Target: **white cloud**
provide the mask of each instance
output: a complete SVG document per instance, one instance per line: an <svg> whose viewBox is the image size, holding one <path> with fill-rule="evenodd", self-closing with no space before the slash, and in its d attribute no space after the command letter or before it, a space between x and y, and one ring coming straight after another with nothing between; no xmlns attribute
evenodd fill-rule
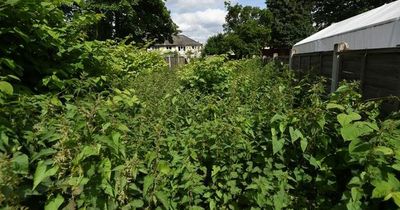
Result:
<svg viewBox="0 0 400 210"><path fill-rule="evenodd" d="M223 31L222 26L225 22L226 11L224 7L224 0L201 0L203 1L195 0L168 0L167 3L167 7L171 10L171 14L172 18L182 32L184 34L194 39L203 43L206 41L209 36L216 34Z"/></svg>
<svg viewBox="0 0 400 210"><path fill-rule="evenodd" d="M224 8L224 0L200 0L202 1L196 0L167 0L167 4L169 8L173 9L174 12L183 12L196 11L203 10L209 8L220 8L220 9Z"/></svg>

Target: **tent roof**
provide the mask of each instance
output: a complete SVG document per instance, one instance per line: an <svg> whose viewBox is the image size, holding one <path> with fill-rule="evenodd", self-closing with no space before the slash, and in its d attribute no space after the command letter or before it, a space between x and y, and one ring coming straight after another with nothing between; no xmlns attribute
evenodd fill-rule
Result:
<svg viewBox="0 0 400 210"><path fill-rule="evenodd" d="M298 46L332 37L355 32L365 29L370 28L377 26L382 25L400 20L400 0L398 0L369 11L337 23L335 23L328 27L299 42L294 47ZM382 33L386 33L384 30Z"/></svg>

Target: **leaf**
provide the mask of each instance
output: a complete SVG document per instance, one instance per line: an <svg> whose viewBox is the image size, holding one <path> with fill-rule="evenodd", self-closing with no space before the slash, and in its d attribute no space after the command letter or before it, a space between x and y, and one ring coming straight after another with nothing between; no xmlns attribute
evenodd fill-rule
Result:
<svg viewBox="0 0 400 210"><path fill-rule="evenodd" d="M77 5L82 6L83 4L83 0L74 0L74 1Z"/></svg>
<svg viewBox="0 0 400 210"><path fill-rule="evenodd" d="M130 130L126 125L122 124L118 124L117 126L118 130L125 132L129 132Z"/></svg>
<svg viewBox="0 0 400 210"><path fill-rule="evenodd" d="M359 201L355 201L351 200L346 204L347 210L362 210L361 206L361 202Z"/></svg>
<svg viewBox="0 0 400 210"><path fill-rule="evenodd" d="M327 109L338 109L342 111L346 110L344 109L346 108L341 105L337 104L330 103L327 105Z"/></svg>
<svg viewBox="0 0 400 210"><path fill-rule="evenodd" d="M0 91L4 93L9 95L13 95L13 86L9 83L4 81L0 81Z"/></svg>
<svg viewBox="0 0 400 210"><path fill-rule="evenodd" d="M169 200L167 194L163 192L158 191L158 192L155 193L155 194L157 198L163 205L166 209L170 209L169 206L170 206L169 204Z"/></svg>
<svg viewBox="0 0 400 210"><path fill-rule="evenodd" d="M316 168L321 168L321 162L316 159L312 156L309 158L309 163Z"/></svg>
<svg viewBox="0 0 400 210"><path fill-rule="evenodd" d="M50 100L50 103L55 106L58 106L59 107L63 105L61 101L59 100L57 96L53 96Z"/></svg>
<svg viewBox="0 0 400 210"><path fill-rule="evenodd" d="M29 172L29 159L27 155L23 154L21 155L19 155L13 158L12 163L13 161L13 166L14 172L18 173L19 174L28 174Z"/></svg>
<svg viewBox="0 0 400 210"><path fill-rule="evenodd" d="M5 63L7 67L8 67L13 70L17 67L16 66L15 61L10 59L4 58L0 60L1 61ZM8 77L15 79L19 81L19 78L12 75L8 75Z"/></svg>
<svg viewBox="0 0 400 210"><path fill-rule="evenodd" d="M114 197L114 189L106 179L102 179L101 186L105 194L110 195L108 196Z"/></svg>
<svg viewBox="0 0 400 210"><path fill-rule="evenodd" d="M355 139L351 141L348 148L350 154L361 153L367 153L371 151L371 146L370 144L360 140L361 139Z"/></svg>
<svg viewBox="0 0 400 210"><path fill-rule="evenodd" d="M177 97L173 97L172 100L172 104L175 105L178 100L178 98Z"/></svg>
<svg viewBox="0 0 400 210"><path fill-rule="evenodd" d="M147 165L149 168L152 163L157 157L157 153L153 151L150 151L146 154L146 158L145 158L147 161Z"/></svg>
<svg viewBox="0 0 400 210"><path fill-rule="evenodd" d="M400 171L400 163L395 163L397 164L392 165L392 168L398 171Z"/></svg>
<svg viewBox="0 0 400 210"><path fill-rule="evenodd" d="M214 177L220 172L221 168L220 166L215 166L215 164L212 168L212 175L210 176Z"/></svg>
<svg viewBox="0 0 400 210"><path fill-rule="evenodd" d="M43 163L45 162L41 161L39 162L34 175L34 178L33 191L41 181L46 178L46 172L47 166Z"/></svg>
<svg viewBox="0 0 400 210"><path fill-rule="evenodd" d="M101 146L102 145L98 144L94 146L85 146L82 150L75 158L73 161L73 163L77 165L78 164L82 161L91 156L95 156L99 155L101 147Z"/></svg>
<svg viewBox="0 0 400 210"><path fill-rule="evenodd" d="M47 203L44 209L47 210L54 210L59 209L59 208L63 203L64 202L64 198L59 194L58 193L57 197L53 198L48 204Z"/></svg>
<svg viewBox="0 0 400 210"><path fill-rule="evenodd" d="M216 209L216 204L214 200L212 200L209 202L209 206L210 210L216 210L217 208Z"/></svg>
<svg viewBox="0 0 400 210"><path fill-rule="evenodd" d="M289 130L292 142L293 143L297 141L298 139L303 138L303 135L302 134L298 129L294 130L293 127L290 127Z"/></svg>
<svg viewBox="0 0 400 210"><path fill-rule="evenodd" d="M302 138L300 144L301 144L301 148L303 152L305 152L307 148L308 144L308 140L306 138Z"/></svg>
<svg viewBox="0 0 400 210"><path fill-rule="evenodd" d="M277 122L275 121L280 121L284 119L285 119L282 115L278 114L275 115L275 117L274 115L270 121L272 123Z"/></svg>
<svg viewBox="0 0 400 210"><path fill-rule="evenodd" d="M277 133L275 129L273 127L271 130L272 135L272 139L273 153L274 155L282 150L283 147L285 142L284 139L278 140L277 135Z"/></svg>
<svg viewBox="0 0 400 210"><path fill-rule="evenodd" d="M139 208L143 207L144 203L142 200L136 200L138 199L131 201L130 203L131 207L135 208Z"/></svg>
<svg viewBox="0 0 400 210"><path fill-rule="evenodd" d="M351 141L356 139L359 137L367 135L372 133L374 130L370 125L369 123L361 122L357 122L353 124L348 124L344 125L341 129L341 134L344 140L349 141Z"/></svg>
<svg viewBox="0 0 400 210"><path fill-rule="evenodd" d="M18 76L12 75L7 75L7 77L11 78L18 81L21 81L20 78L16 77Z"/></svg>
<svg viewBox="0 0 400 210"><path fill-rule="evenodd" d="M6 4L8 4L12 6L14 6L21 0L7 0Z"/></svg>
<svg viewBox="0 0 400 210"><path fill-rule="evenodd" d="M111 174L112 170L111 172L112 166L111 161L107 158L106 158L102 160L101 165L103 178L107 180L108 181L109 181L111 177Z"/></svg>
<svg viewBox="0 0 400 210"><path fill-rule="evenodd" d="M168 175L169 174L171 169L170 170L169 163L166 161L159 161L158 166L159 171L164 174Z"/></svg>
<svg viewBox="0 0 400 210"><path fill-rule="evenodd" d="M46 157L53 154L57 153L57 150L55 150L51 148L46 148L48 149L44 149L40 150L40 152L33 155L31 161L32 162L42 157Z"/></svg>
<svg viewBox="0 0 400 210"><path fill-rule="evenodd" d="M394 155L394 151L390 148L382 146L379 146L375 148L374 151L379 153L383 153L383 154L388 156L393 155Z"/></svg>
<svg viewBox="0 0 400 210"><path fill-rule="evenodd" d="M372 198L383 198L387 196L392 191L392 187L389 183L384 181L381 181L375 184L375 188L372 193Z"/></svg>
<svg viewBox="0 0 400 210"><path fill-rule="evenodd" d="M388 174L388 182L391 186L397 190L400 190L400 182L396 177L394 174Z"/></svg>
<svg viewBox="0 0 400 210"><path fill-rule="evenodd" d="M354 121L362 119L360 118L362 117L358 114L353 112L347 115L348 114L339 114L337 117L339 123L343 126L347 125Z"/></svg>
<svg viewBox="0 0 400 210"><path fill-rule="evenodd" d="M391 194L393 195L392 196L393 200L398 207L400 207L400 192L395 192Z"/></svg>
<svg viewBox="0 0 400 210"><path fill-rule="evenodd" d="M362 191L361 193L360 188L356 187L352 187L354 188L351 188L351 194L353 201L357 201L361 199L362 197Z"/></svg>
<svg viewBox="0 0 400 210"><path fill-rule="evenodd" d="M52 168L49 170L47 170L47 167L44 161L40 161L38 164L33 177L34 181L32 190L33 190L46 178L55 175L58 170L58 166L56 166Z"/></svg>
<svg viewBox="0 0 400 210"><path fill-rule="evenodd" d="M143 190L143 194L145 194L146 195L148 191L148 190L153 183L154 181L154 177L150 175L147 175L144 179Z"/></svg>
<svg viewBox="0 0 400 210"><path fill-rule="evenodd" d="M14 27L13 30L23 39L24 39L25 42L29 42L30 41L30 37L19 29L20 28ZM10 1L14 1L16 0L12 0Z"/></svg>
<svg viewBox="0 0 400 210"><path fill-rule="evenodd" d="M353 177L348 184L350 187L352 185L357 186L362 184L361 179L358 177Z"/></svg>

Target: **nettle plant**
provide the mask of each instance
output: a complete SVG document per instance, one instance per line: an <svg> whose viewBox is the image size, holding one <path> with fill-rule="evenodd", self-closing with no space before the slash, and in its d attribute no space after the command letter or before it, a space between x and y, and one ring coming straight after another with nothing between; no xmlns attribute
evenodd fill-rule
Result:
<svg viewBox="0 0 400 210"><path fill-rule="evenodd" d="M343 83L335 93L328 95L325 91L325 79L310 75L298 75L287 67L273 63L265 65L257 59L229 61L224 57L210 57L198 60L176 71L168 71L162 56L136 47L126 41L87 41L84 29L102 18L95 14L65 16L63 6L78 6L85 1L28 1L9 0L0 2L0 47L3 53L0 58L0 208L5 209L249 209L395 209L400 206L400 121L398 112L382 117L379 102L362 100L355 83Z"/></svg>
<svg viewBox="0 0 400 210"><path fill-rule="evenodd" d="M116 208L179 209L183 208L200 209L305 209L309 208L322 209L328 206L336 209L394 208L398 202L398 157L399 121L395 114L384 121L379 117L379 104L374 102L363 102L355 84L343 84L337 92L327 97L324 92L324 83L318 78L311 77L300 79L292 72L284 67L271 64L264 67L257 61L240 61L225 63L221 60L216 63L205 61L196 64L198 68L188 67L189 75L201 75L205 67L218 71L222 68L230 68L224 79L210 86L186 86L188 80L196 84L194 76L182 77L181 72L157 71L132 76L132 86L127 85L124 89L117 88L126 80L107 74L100 76L82 75L78 78L63 80L54 75L43 79L43 83L51 92L39 94L22 94L12 88L13 77L4 77L0 87L1 101L0 163L2 167L0 178L0 201L2 206L58 209L67 208ZM205 91L204 87L219 87Z"/></svg>

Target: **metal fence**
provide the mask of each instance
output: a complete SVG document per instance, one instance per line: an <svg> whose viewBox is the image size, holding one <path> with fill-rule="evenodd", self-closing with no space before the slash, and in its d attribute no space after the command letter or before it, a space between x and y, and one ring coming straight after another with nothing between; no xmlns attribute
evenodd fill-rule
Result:
<svg viewBox="0 0 400 210"><path fill-rule="evenodd" d="M186 58L181 56L167 56L164 58L168 65L170 69L175 69L179 67L180 66L187 64L188 62Z"/></svg>

